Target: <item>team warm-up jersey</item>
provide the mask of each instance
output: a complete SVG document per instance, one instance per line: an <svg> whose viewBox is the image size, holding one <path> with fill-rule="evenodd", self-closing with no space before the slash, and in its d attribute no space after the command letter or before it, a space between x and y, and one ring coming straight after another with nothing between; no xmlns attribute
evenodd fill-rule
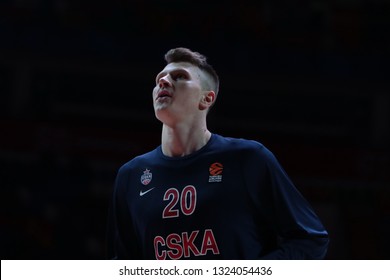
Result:
<svg viewBox="0 0 390 280"><path fill-rule="evenodd" d="M122 166L118 173L113 194L112 206L109 217L108 232L108 257L114 259L307 259L324 259L328 244L328 234L311 207L294 186L272 153L260 143L251 140L228 138L213 133L211 139L203 148L187 156L181 157L168 157L163 154L160 146L150 152L135 158Z"/></svg>

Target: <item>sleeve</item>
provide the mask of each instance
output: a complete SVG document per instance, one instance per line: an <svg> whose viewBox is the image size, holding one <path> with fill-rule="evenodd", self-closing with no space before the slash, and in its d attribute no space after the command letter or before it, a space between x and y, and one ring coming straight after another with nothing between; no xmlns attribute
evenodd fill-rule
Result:
<svg viewBox="0 0 390 280"><path fill-rule="evenodd" d="M251 186L252 190L252 194L256 196L257 204L258 208L270 227L277 236L277 246L261 257L263 259L323 259L327 251L329 240L328 234L317 215L307 201L297 189L290 179L273 154L262 145L256 148L256 153L251 153L250 158L256 161L249 164L248 171L252 174L256 174Z"/></svg>
<svg viewBox="0 0 390 280"><path fill-rule="evenodd" d="M116 178L113 192L108 214L107 225L107 232L106 249L107 259L142 259L141 248L140 250L138 239L135 232L131 216L128 210L126 196L127 198L127 188L126 188L128 172L123 166L119 171Z"/></svg>

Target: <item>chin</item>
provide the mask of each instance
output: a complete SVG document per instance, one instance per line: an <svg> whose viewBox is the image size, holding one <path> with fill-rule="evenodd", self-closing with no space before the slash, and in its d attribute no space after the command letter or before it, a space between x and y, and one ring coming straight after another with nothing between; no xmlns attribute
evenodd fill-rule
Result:
<svg viewBox="0 0 390 280"><path fill-rule="evenodd" d="M167 108L158 108L156 109L155 107L155 115L158 120L162 122L164 122L171 118L168 116L170 116L169 111Z"/></svg>

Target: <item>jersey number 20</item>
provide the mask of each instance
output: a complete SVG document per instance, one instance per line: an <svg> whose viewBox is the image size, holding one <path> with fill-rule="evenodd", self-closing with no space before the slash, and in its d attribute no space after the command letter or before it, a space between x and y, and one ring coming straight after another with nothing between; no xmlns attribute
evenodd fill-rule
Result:
<svg viewBox="0 0 390 280"><path fill-rule="evenodd" d="M196 205L196 190L194 186L188 184L181 192L175 188L169 188L165 193L163 199L165 201L170 201L166 206L163 211L162 218L172 218L179 217L180 212L185 215L191 215L195 211ZM176 206L180 200L180 211Z"/></svg>

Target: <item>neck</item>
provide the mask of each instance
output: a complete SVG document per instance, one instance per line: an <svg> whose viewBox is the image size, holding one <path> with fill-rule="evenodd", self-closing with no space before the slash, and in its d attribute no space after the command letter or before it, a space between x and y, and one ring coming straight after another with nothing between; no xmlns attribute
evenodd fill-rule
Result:
<svg viewBox="0 0 390 280"><path fill-rule="evenodd" d="M200 149L205 146L211 137L211 132L207 129L206 125L198 127L191 127L183 125L183 126L178 125L174 127L171 127L164 124L162 130L162 151L164 155L172 157L180 157L188 155Z"/></svg>

